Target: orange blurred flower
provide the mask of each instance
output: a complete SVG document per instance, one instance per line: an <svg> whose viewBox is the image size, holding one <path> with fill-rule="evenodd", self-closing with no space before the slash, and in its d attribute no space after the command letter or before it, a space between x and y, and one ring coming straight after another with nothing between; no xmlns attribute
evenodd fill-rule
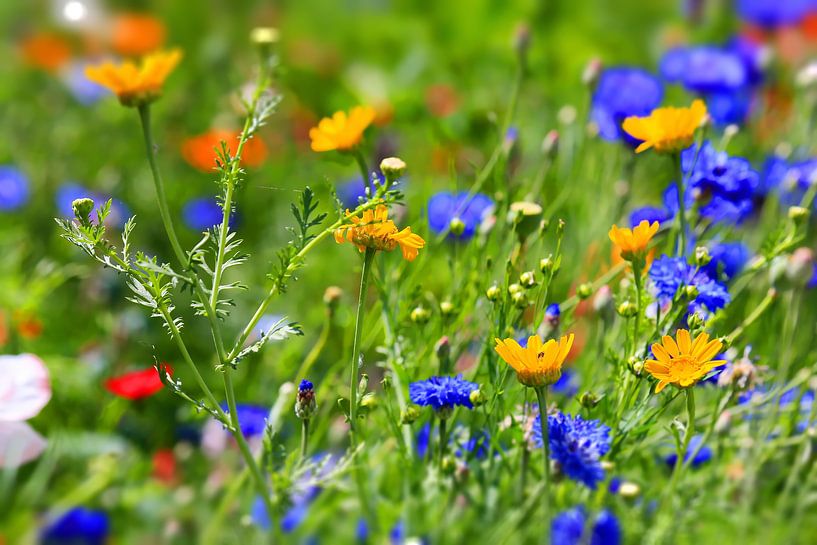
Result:
<svg viewBox="0 0 817 545"><path fill-rule="evenodd" d="M128 61L118 64L107 61L101 64L89 66L84 70L87 78L109 89L116 94L122 104L128 106L136 106L153 101L161 95L162 86L169 75L181 59L182 55L181 50L175 49L168 52L158 52L144 57L139 66L132 62Z"/></svg>
<svg viewBox="0 0 817 545"><path fill-rule="evenodd" d="M48 33L37 33L26 38L20 44L20 49L22 57L27 64L50 71L55 71L67 63L71 56L71 49L68 43L62 38L57 35Z"/></svg>
<svg viewBox="0 0 817 545"><path fill-rule="evenodd" d="M40 336L43 330L43 326L41 321L37 317L30 313L26 312L16 312L14 318L17 323L16 326L18 332L21 337L25 339L34 339Z"/></svg>
<svg viewBox="0 0 817 545"><path fill-rule="evenodd" d="M124 13L115 17L112 24L111 37L111 46L114 51L125 56L141 56L157 50L164 44L166 33L165 25L158 19L148 14L130 13Z"/></svg>
<svg viewBox="0 0 817 545"><path fill-rule="evenodd" d="M214 129L203 134L183 140L181 148L181 153L186 162L195 168L203 172L212 172L216 164L217 152L220 148L222 140L226 143L231 155L236 153L240 132L234 130ZM248 140L245 144L242 151L241 165L250 168L259 166L266 160L268 153L267 147L260 138L256 137Z"/></svg>
<svg viewBox="0 0 817 545"><path fill-rule="evenodd" d="M343 111L336 112L331 118L327 117L321 119L317 126L310 129L309 134L311 141L311 149L316 152L320 152L336 150L341 151L348 151L355 147L361 140L365 129L374 121L376 114L374 108L367 106L359 106L352 108L348 115Z"/></svg>
<svg viewBox="0 0 817 545"><path fill-rule="evenodd" d="M454 89L450 86L443 84L429 86L426 90L425 95L425 101L428 108L433 115L440 118L449 116L455 112L459 105L459 99Z"/></svg>
<svg viewBox="0 0 817 545"><path fill-rule="evenodd" d="M609 231L608 235L610 239L621 252L621 257L629 261L634 261L643 257L652 238L658 232L659 226L659 222L655 221L651 224L646 220L642 220L639 225L632 229L628 228L620 228L614 224Z"/></svg>
<svg viewBox="0 0 817 545"><path fill-rule="evenodd" d="M689 146L692 142L695 132L707 118L707 108L702 100L696 98L689 107L663 107L654 109L647 117L632 116L625 119L622 125L623 131L642 142L634 152L639 153L651 148L659 152L670 153L677 153Z"/></svg>

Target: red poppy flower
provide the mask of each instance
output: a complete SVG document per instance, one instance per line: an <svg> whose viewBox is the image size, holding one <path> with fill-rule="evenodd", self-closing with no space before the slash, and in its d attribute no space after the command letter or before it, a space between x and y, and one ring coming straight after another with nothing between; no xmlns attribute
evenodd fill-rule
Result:
<svg viewBox="0 0 817 545"><path fill-rule="evenodd" d="M136 400L151 396L159 391L163 388L159 373L154 367L142 370L130 372L116 377L111 378L105 381L105 388L110 392L117 396L132 400ZM167 364L162 364L162 368L172 375L172 368Z"/></svg>
<svg viewBox="0 0 817 545"><path fill-rule="evenodd" d="M212 173L216 165L217 153L222 141L226 142L231 154L235 153L238 143L239 135L237 131L214 129L204 134L186 139L182 144L181 150L183 158L192 166L204 172ZM263 163L268 154L266 144L257 136L246 142L242 151L241 165L245 167L257 167Z"/></svg>
<svg viewBox="0 0 817 545"><path fill-rule="evenodd" d="M174 453L172 449L160 449L154 453L152 460L153 477L166 484L170 484L175 481L177 473L177 465Z"/></svg>

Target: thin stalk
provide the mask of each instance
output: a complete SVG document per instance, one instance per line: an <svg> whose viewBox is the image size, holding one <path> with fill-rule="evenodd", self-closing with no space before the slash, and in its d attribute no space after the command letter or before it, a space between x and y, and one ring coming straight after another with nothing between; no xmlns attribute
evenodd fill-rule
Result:
<svg viewBox="0 0 817 545"><path fill-rule="evenodd" d="M361 151L356 146L352 153L356 161L364 181L364 183L368 192L367 198L371 198L374 194L373 190L372 183L366 162Z"/></svg>
<svg viewBox="0 0 817 545"><path fill-rule="evenodd" d="M687 424L680 448L677 452L677 457L669 487L667 489L664 501L671 500L676 486L683 468L685 467L684 460L688 451L689 444L694 432L695 418L695 410L694 387L685 389L687 414Z"/></svg>
<svg viewBox="0 0 817 545"><path fill-rule="evenodd" d="M675 170L678 175L676 183L677 187L678 208L679 228L679 232L677 254L683 256L686 249L686 229L687 231L686 219L684 181L684 175L681 161L680 152L673 155Z"/></svg>
<svg viewBox="0 0 817 545"><path fill-rule="evenodd" d="M445 454L446 450L447 436L447 419L442 417L441 416L439 426L439 449L438 466L441 471L442 469L443 461Z"/></svg>
<svg viewBox="0 0 817 545"><path fill-rule="evenodd" d="M309 423L309 419L304 418L302 421L301 447L301 458L305 459L307 455L308 447Z"/></svg>
<svg viewBox="0 0 817 545"><path fill-rule="evenodd" d="M535 387L539 408L540 420L542 436L543 468L543 473L544 489L542 495L542 499L544 511L544 520L545 528L549 531L550 525L549 521L550 517L550 466L549 443L549 430L547 409L546 386Z"/></svg>
<svg viewBox="0 0 817 545"><path fill-rule="evenodd" d="M357 309L353 342L353 347L350 374L350 389L349 406L350 428L350 436L353 446L355 446L357 422L357 411L359 375L359 362L362 327L365 310L365 301L371 267L376 250L367 247L365 252L361 276L360 289Z"/></svg>
<svg viewBox="0 0 817 545"><path fill-rule="evenodd" d="M777 295L776 290L770 289L765 296L751 314L745 318L743 322L730 333L726 338L727 345L732 345L737 338L742 335L746 328L755 322L768 308L775 299Z"/></svg>
<svg viewBox="0 0 817 545"><path fill-rule="evenodd" d="M636 296L636 313L634 317L633 336L633 344L632 348L634 356L637 356L639 348L638 345L639 325L640 318L642 311L642 298L641 265L640 261L633 261L632 264L633 273Z"/></svg>

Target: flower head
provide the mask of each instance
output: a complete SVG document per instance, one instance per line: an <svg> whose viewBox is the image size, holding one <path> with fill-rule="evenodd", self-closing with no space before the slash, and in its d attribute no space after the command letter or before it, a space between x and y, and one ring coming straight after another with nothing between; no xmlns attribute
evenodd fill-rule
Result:
<svg viewBox="0 0 817 545"><path fill-rule="evenodd" d="M145 398L153 395L158 392L163 388L163 384L159 374L160 372L154 366L146 369L127 373L116 377L111 378L105 381L105 388L110 392L120 397L131 400L136 400ZM172 368L166 364L162 364L162 372L167 372L172 374Z"/></svg>
<svg viewBox="0 0 817 545"><path fill-rule="evenodd" d="M579 545L585 543L592 545L619 545L622 541L622 534L620 524L614 513L605 509L598 514L593 524L589 540L585 534L585 529L587 516L585 510L580 506L563 512L554 517L551 523L551 542L555 545Z"/></svg>
<svg viewBox="0 0 817 545"><path fill-rule="evenodd" d="M535 387L553 384L560 378L562 366L572 346L574 339L574 334L562 336L558 342L552 339L544 343L538 335L530 336L524 349L513 337L502 340L497 338L495 349L499 356L516 371L519 382L526 386Z"/></svg>
<svg viewBox="0 0 817 545"><path fill-rule="evenodd" d="M182 212L182 216L184 224L191 229L198 231L204 231L212 227L221 223L223 218L223 211L217 199L210 197L202 197L192 199L183 205ZM234 210L230 215L229 224L231 228L235 226L236 220L236 214Z"/></svg>
<svg viewBox="0 0 817 545"><path fill-rule="evenodd" d="M19 208L25 204L28 200L30 192L28 179L23 172L12 166L0 166L0 211L10 211Z"/></svg>
<svg viewBox="0 0 817 545"><path fill-rule="evenodd" d="M473 237L483 220L494 207L494 202L486 195L479 193L469 196L469 192L462 192L455 194L447 192L440 192L431 197L428 203L428 216L429 226L432 231L439 234L447 231L449 238L468 239ZM452 230L454 220L459 220L462 226L462 230Z"/></svg>
<svg viewBox="0 0 817 545"><path fill-rule="evenodd" d="M48 545L70 543L80 543L88 545L103 545L107 540L110 528L108 515L104 512L81 507L74 507L46 526L43 530L41 536L41 544Z"/></svg>
<svg viewBox="0 0 817 545"><path fill-rule="evenodd" d="M473 405L470 399L470 393L479 388L478 384L463 379L461 374L455 377L445 376L434 376L422 381L412 382L409 386L409 395L413 403L422 406L431 406L435 411L450 410L457 406L462 406L472 409Z"/></svg>
<svg viewBox="0 0 817 545"><path fill-rule="evenodd" d="M223 129L213 129L203 134L185 139L181 147L181 153L186 162L195 168L206 173L212 173L217 166L218 152L221 148L221 142L225 143L231 156L235 155L239 141L240 134L238 131ZM256 167L261 165L267 157L268 153L265 143L259 137L247 139L243 147L240 164L244 167Z"/></svg>
<svg viewBox="0 0 817 545"><path fill-rule="evenodd" d="M61 37L55 34L47 33L38 33L24 39L20 44L20 52L23 59L27 64L52 72L55 72L67 63L71 56L71 51L70 44Z"/></svg>
<svg viewBox="0 0 817 545"><path fill-rule="evenodd" d="M623 131L621 125L624 119L630 116L639 116L648 115L652 110L660 105L663 94L663 88L658 78L643 69L627 67L611 67L603 71L593 94L591 112L591 119L599 127L599 135L606 140L624 140L633 147L638 142Z"/></svg>
<svg viewBox="0 0 817 545"><path fill-rule="evenodd" d="M237 415L242 434L247 437L259 436L266 430L268 416L270 411L267 407L258 405L238 403L236 406ZM221 406L225 413L229 414L229 409L227 403L222 403Z"/></svg>
<svg viewBox="0 0 817 545"><path fill-rule="evenodd" d="M341 151L348 151L355 147L361 140L365 129L373 122L376 113L373 107L367 106L359 106L352 108L348 115L343 111L336 112L331 118L327 117L320 120L318 126L310 129L309 134L311 141L311 149L316 152L320 152L336 150Z"/></svg>
<svg viewBox="0 0 817 545"><path fill-rule="evenodd" d="M32 354L21 354L17 355L0 355L0 376L4 377L0 385L0 422L20 422L36 416L48 402L52 396L49 373L45 363L38 357Z"/></svg>
<svg viewBox="0 0 817 545"><path fill-rule="evenodd" d="M652 238L657 232L659 228L659 222L655 221L651 223L643 219L634 229L624 228L620 228L614 224L608 233L609 239L621 250L621 255L624 259L632 261L642 258L645 254L647 246Z"/></svg>
<svg viewBox="0 0 817 545"><path fill-rule="evenodd" d="M137 13L124 13L115 17L112 23L111 40L111 46L117 53L127 56L136 56L148 54L160 48L164 42L166 31L164 24L159 20L150 15Z"/></svg>
<svg viewBox="0 0 817 545"><path fill-rule="evenodd" d="M643 142L634 150L639 153L653 147L659 152L677 152L683 150L691 144L695 132L707 116L707 109L702 100L695 100L689 108L664 107L653 110L649 116L643 117L632 116L625 119L622 126L625 132Z"/></svg>
<svg viewBox="0 0 817 545"><path fill-rule="evenodd" d="M388 208L380 203L374 210L366 209L361 216L353 215L348 209L346 214L351 223L335 230L334 235L337 243L347 242L356 245L362 253L365 249L382 250L392 250L399 245L404 258L409 261L413 261L418 255L418 250L425 246L425 241L418 235L412 232L410 226L399 231L392 220L388 219Z"/></svg>
<svg viewBox="0 0 817 545"><path fill-rule="evenodd" d="M610 449L609 427L597 420L585 420L579 416L574 417L559 412L547 415L551 459L559 463L562 471L569 477L595 490L597 483L604 480L604 472L600 460ZM541 425L541 414L533 424L532 439L535 445L540 447L543 441Z"/></svg>
<svg viewBox="0 0 817 545"><path fill-rule="evenodd" d="M310 380L303 379L299 385L298 391L296 395L295 410L296 416L301 419L309 419L315 412L317 408L314 386Z"/></svg>
<svg viewBox="0 0 817 545"><path fill-rule="evenodd" d="M690 303L689 310L698 313L713 312L725 306L730 302L731 298L725 285L713 279L704 271L688 263L684 257L670 257L663 255L650 266L649 274L655 295L660 304L665 304L671 302L681 287L688 287L695 288L696 295Z"/></svg>
<svg viewBox="0 0 817 545"><path fill-rule="evenodd" d="M725 360L712 360L721 350L723 343L717 339L711 340L707 333L702 333L693 340L688 330L680 329L676 332L676 340L669 336L664 336L661 343L654 343L651 348L653 356L658 359L650 359L645 362L645 370L660 381L654 390L659 394L669 383L681 388L692 386L714 368L724 364Z"/></svg>
<svg viewBox="0 0 817 545"><path fill-rule="evenodd" d="M139 66L129 60L118 64L108 61L101 64L87 67L85 73L89 79L109 89L116 94L122 104L128 106L137 106L151 102L159 97L165 80L181 59L182 55L181 50L176 49L166 52L157 52L144 57Z"/></svg>
<svg viewBox="0 0 817 545"><path fill-rule="evenodd" d="M690 462L692 467L697 467L711 460L713 453L712 449L705 445L701 445L703 439L703 435L696 435L691 438L683 459L684 463L689 463L691 455L696 451L694 459ZM674 450L664 457L666 464L671 467L675 466L678 458L677 454Z"/></svg>

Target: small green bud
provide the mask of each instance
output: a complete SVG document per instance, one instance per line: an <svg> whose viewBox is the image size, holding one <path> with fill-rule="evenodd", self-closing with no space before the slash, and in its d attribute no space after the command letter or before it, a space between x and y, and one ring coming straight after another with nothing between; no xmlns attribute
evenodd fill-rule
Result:
<svg viewBox="0 0 817 545"><path fill-rule="evenodd" d="M547 157L551 158L555 157L558 152L559 135L558 131L554 129L548 132L542 142L541 149L542 153Z"/></svg>
<svg viewBox="0 0 817 545"><path fill-rule="evenodd" d="M453 303L449 300L445 300L440 303L440 311L443 316L449 316L454 313L455 308Z"/></svg>
<svg viewBox="0 0 817 545"><path fill-rule="evenodd" d="M589 391L583 393L580 398L580 403L584 408L591 409L598 405L600 398L594 393Z"/></svg>
<svg viewBox="0 0 817 545"><path fill-rule="evenodd" d="M509 294L512 295L524 292L524 288L521 284L517 283L514 283L509 285L508 290Z"/></svg>
<svg viewBox="0 0 817 545"><path fill-rule="evenodd" d="M526 293L522 292L516 292L511 295L511 299L514 304L517 308L522 309L526 308L530 304Z"/></svg>
<svg viewBox="0 0 817 545"><path fill-rule="evenodd" d="M418 306L411 311L410 318L413 323L419 324L423 324L427 323L430 318L431 314L429 310L421 306Z"/></svg>
<svg viewBox="0 0 817 545"><path fill-rule="evenodd" d="M562 219L558 219L557 226L557 236L561 238L564 233L566 226L566 222Z"/></svg>
<svg viewBox="0 0 817 545"><path fill-rule="evenodd" d="M582 301L590 297L593 293L593 289L591 283L583 283L577 287L576 294Z"/></svg>
<svg viewBox="0 0 817 545"><path fill-rule="evenodd" d="M449 224L449 230L451 234L457 237L461 236L464 231L466 226L464 222L458 217L453 217Z"/></svg>
<svg viewBox="0 0 817 545"><path fill-rule="evenodd" d="M360 392L366 392L368 388L368 384L369 380L368 374L364 373L362 373L359 381L358 390Z"/></svg>
<svg viewBox="0 0 817 545"><path fill-rule="evenodd" d="M699 292L697 286L691 285L684 287L683 293L685 297L689 300L693 300L698 296Z"/></svg>
<svg viewBox="0 0 817 545"><path fill-rule="evenodd" d="M801 223L808 219L810 215L810 210L804 207L798 206L791 206L788 210L788 218L797 223Z"/></svg>
<svg viewBox="0 0 817 545"><path fill-rule="evenodd" d="M634 317L638 310L636 305L630 301L624 301L618 305L617 310L618 314L626 318Z"/></svg>
<svg viewBox="0 0 817 545"><path fill-rule="evenodd" d="M644 361L634 356L631 356L627 361L627 365L629 370L636 376L641 376L644 366Z"/></svg>
<svg viewBox="0 0 817 545"><path fill-rule="evenodd" d="M524 287L528 289L533 287L537 284L535 272L531 271L525 271L520 276L519 283Z"/></svg>
<svg viewBox="0 0 817 545"><path fill-rule="evenodd" d="M447 360L450 356L450 342L448 336L442 336L435 346L435 352L439 360Z"/></svg>
<svg viewBox="0 0 817 545"><path fill-rule="evenodd" d="M72 201L72 207L75 217L81 225L85 226L90 225L90 221L89 217L94 207L94 201L89 198L81 198Z"/></svg>
<svg viewBox="0 0 817 545"><path fill-rule="evenodd" d="M711 260L711 257L708 248L704 246L698 246L695 250L695 264L699 267L703 267L709 264Z"/></svg>
<svg viewBox="0 0 817 545"><path fill-rule="evenodd" d="M417 406L413 405L408 405L406 409L401 412L400 421L401 424L406 425L411 424L417 420L420 416L420 410Z"/></svg>
<svg viewBox="0 0 817 545"><path fill-rule="evenodd" d="M487 397L483 391L481 387L477 389L470 392L469 397L471 402L474 407L478 407L484 405L487 401Z"/></svg>
<svg viewBox="0 0 817 545"><path fill-rule="evenodd" d="M552 269L553 269L554 265L554 261L551 254L548 257L540 259L539 266L540 271L544 274L549 274Z"/></svg>
<svg viewBox="0 0 817 545"><path fill-rule="evenodd" d="M694 312L689 314L687 318L687 325L690 331L698 330L703 328L705 321L697 312Z"/></svg>
<svg viewBox="0 0 817 545"><path fill-rule="evenodd" d="M384 375L384 376L381 380L381 387L382 387L384 391L390 391L393 385L392 380L389 375Z"/></svg>
<svg viewBox="0 0 817 545"><path fill-rule="evenodd" d="M486 290L486 297L491 301L495 301L499 299L500 293L500 287L495 284L491 286Z"/></svg>
<svg viewBox="0 0 817 545"><path fill-rule="evenodd" d="M618 494L622 497L626 499L632 499L638 497L640 494L640 487L635 483L629 482L625 482L620 484L618 491Z"/></svg>
<svg viewBox="0 0 817 545"><path fill-rule="evenodd" d="M382 160L380 164L380 169L388 181L391 182L398 180L405 172L406 168L406 164L402 159L395 157L389 157Z"/></svg>
<svg viewBox="0 0 817 545"><path fill-rule="evenodd" d="M372 391L361 397L360 406L369 410L374 410L376 407L377 409L378 401L376 396Z"/></svg>
<svg viewBox="0 0 817 545"><path fill-rule="evenodd" d="M445 456L442 460L441 468L444 474L449 475L453 474L455 472L457 465L455 460L450 456Z"/></svg>
<svg viewBox="0 0 817 545"><path fill-rule="evenodd" d="M519 201L511 204L509 209L508 218L508 222L513 224L515 230L520 241L524 241L527 237L536 231L540 223L543 211L542 207L535 203L523 201Z"/></svg>

